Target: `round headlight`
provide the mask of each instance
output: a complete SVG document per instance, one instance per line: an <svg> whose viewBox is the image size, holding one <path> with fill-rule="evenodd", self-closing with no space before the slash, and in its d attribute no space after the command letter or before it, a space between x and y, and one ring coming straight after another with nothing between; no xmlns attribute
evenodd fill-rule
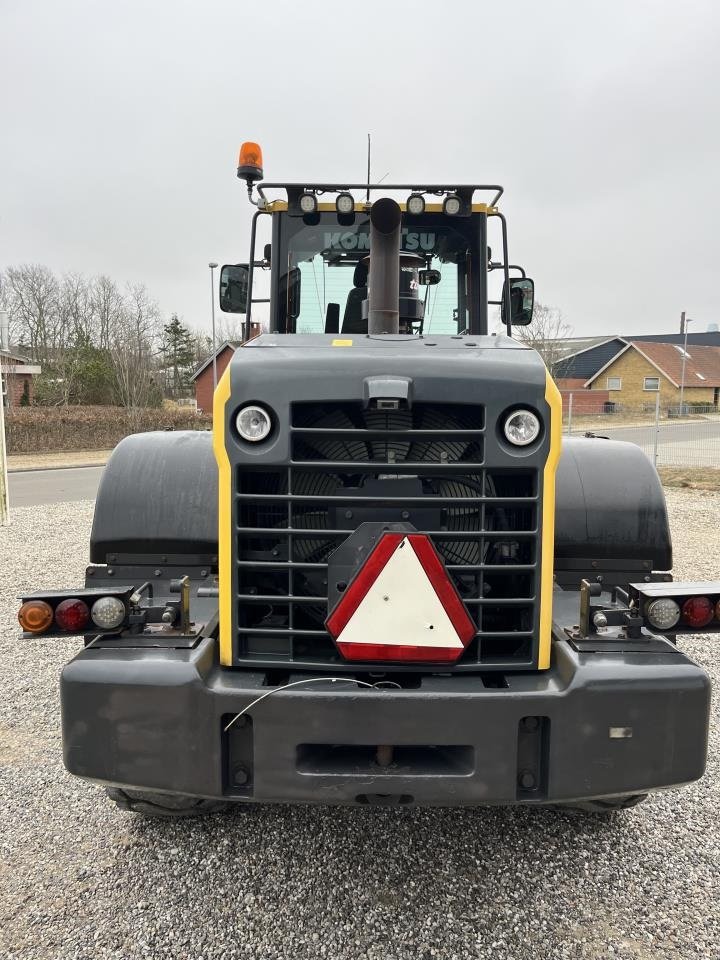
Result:
<svg viewBox="0 0 720 960"><path fill-rule="evenodd" d="M418 193L412 193L407 200L406 208L407 212L412 215L420 215L424 213L425 209L425 200L422 194Z"/></svg>
<svg viewBox="0 0 720 960"><path fill-rule="evenodd" d="M680 607L672 598L660 598L650 601L647 605L645 612L645 616L652 627L662 630L668 630L676 626L680 618Z"/></svg>
<svg viewBox="0 0 720 960"><path fill-rule="evenodd" d="M507 418L504 425L504 434L507 440L514 445L525 446L534 442L540 434L540 421L536 414L528 410L514 410Z"/></svg>
<svg viewBox="0 0 720 960"><path fill-rule="evenodd" d="M239 434L244 440L252 442L262 441L270 434L272 423L269 413L261 407L253 405L248 405L239 411L236 418L236 426Z"/></svg>
<svg viewBox="0 0 720 960"><path fill-rule="evenodd" d="M445 198L443 205L444 213L447 215L455 216L460 212L461 204L459 197L454 195L450 195Z"/></svg>
<svg viewBox="0 0 720 960"><path fill-rule="evenodd" d="M338 214L345 215L353 213L354 209L354 200L351 194L347 192L339 193L336 199L336 209Z"/></svg>
<svg viewBox="0 0 720 960"><path fill-rule="evenodd" d="M91 617L93 621L99 628L108 630L119 627L125 619L126 613L125 604L119 598L109 596L100 598L94 602L91 608Z"/></svg>
<svg viewBox="0 0 720 960"><path fill-rule="evenodd" d="M300 196L299 203L300 208L303 214L310 214L315 212L317 207L317 200L314 194L310 193L305 193Z"/></svg>

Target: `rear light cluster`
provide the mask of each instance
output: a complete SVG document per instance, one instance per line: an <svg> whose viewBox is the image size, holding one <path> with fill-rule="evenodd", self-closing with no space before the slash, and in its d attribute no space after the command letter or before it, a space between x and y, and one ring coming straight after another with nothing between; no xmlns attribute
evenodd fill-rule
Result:
<svg viewBox="0 0 720 960"><path fill-rule="evenodd" d="M650 600L645 607L644 613L648 622L653 628L666 631L675 628L682 630L699 630L710 625L715 621L714 626L720 626L720 600L706 596L692 596L684 599L680 597L675 598L665 597Z"/></svg>
<svg viewBox="0 0 720 960"><path fill-rule="evenodd" d="M75 597L62 599L55 605L43 599L29 599L23 603L18 613L19 624L25 632L38 635L51 630L74 634L84 633L86 629L115 630L123 624L127 615L127 608L125 602L117 596L102 596L96 599L89 597L90 605L82 599Z"/></svg>

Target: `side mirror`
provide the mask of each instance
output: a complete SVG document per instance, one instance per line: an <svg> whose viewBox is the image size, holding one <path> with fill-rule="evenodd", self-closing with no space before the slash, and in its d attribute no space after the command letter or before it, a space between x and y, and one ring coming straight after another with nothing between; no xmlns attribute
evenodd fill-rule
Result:
<svg viewBox="0 0 720 960"><path fill-rule="evenodd" d="M223 265L220 274L219 301L220 309L224 312L243 314L247 313L249 286L249 268L247 264L237 264L235 265Z"/></svg>
<svg viewBox="0 0 720 960"><path fill-rule="evenodd" d="M507 315L507 305L509 296L510 320L512 325L529 325L532 321L534 298L534 281L529 278L512 278L503 285L501 319L504 323Z"/></svg>
<svg viewBox="0 0 720 960"><path fill-rule="evenodd" d="M424 270L420 270L418 274L418 281L420 285L435 285L440 283L441 279L440 271L436 269L428 269Z"/></svg>

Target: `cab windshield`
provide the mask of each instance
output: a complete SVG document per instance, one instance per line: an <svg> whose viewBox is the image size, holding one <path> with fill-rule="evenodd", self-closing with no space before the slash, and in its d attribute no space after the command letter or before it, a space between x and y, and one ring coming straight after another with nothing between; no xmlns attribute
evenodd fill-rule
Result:
<svg viewBox="0 0 720 960"><path fill-rule="evenodd" d="M367 291L369 256L369 218L365 213L341 218L334 212L323 212L304 217L281 216L280 235L278 330L301 333L362 333L367 331ZM428 214L418 217L403 217L401 238L400 303L401 320L407 318L403 328L407 333L452 334L464 331L468 327L466 281L472 248L478 244L478 232L474 217L451 220L443 214ZM428 271L435 271L433 284L422 283L429 276Z"/></svg>

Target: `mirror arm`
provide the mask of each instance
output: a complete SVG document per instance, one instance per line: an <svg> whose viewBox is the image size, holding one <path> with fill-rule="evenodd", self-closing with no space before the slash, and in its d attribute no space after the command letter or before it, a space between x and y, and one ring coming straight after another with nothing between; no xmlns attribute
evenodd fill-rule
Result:
<svg viewBox="0 0 720 960"><path fill-rule="evenodd" d="M248 294L247 311L245 317L243 336L244 341L248 341L252 329L251 324L252 316L251 318L253 300L252 296L253 286L253 277L255 262L254 258L257 229L257 222L259 218L265 212L261 209L257 209L253 216L251 225L250 252L248 276ZM252 191L250 183L247 188L250 195Z"/></svg>
<svg viewBox="0 0 720 960"><path fill-rule="evenodd" d="M504 215L499 212L495 214L499 219L501 224L504 262L504 280L509 292L510 282L507 226L507 222ZM506 335L510 337L512 334L512 321L511 314L510 295L506 299L504 314L505 313L504 321L506 328Z"/></svg>

